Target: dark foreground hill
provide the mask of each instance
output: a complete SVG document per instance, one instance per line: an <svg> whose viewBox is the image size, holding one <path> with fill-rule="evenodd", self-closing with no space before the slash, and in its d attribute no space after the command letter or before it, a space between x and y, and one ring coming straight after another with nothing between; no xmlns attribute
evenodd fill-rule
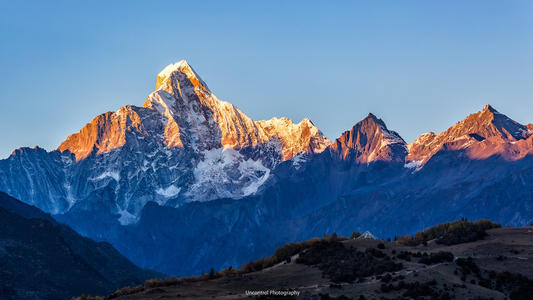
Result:
<svg viewBox="0 0 533 300"><path fill-rule="evenodd" d="M441 226L424 232L411 239L403 237L395 242L367 239L350 239L331 236L302 243L294 243L281 248L271 257L248 263L238 270L228 269L194 278L169 279L164 281L153 280L134 288L124 288L106 298L131 299L171 299L186 298L209 299L240 299L244 298L273 299L452 299L533 299L533 227L488 229L487 223L479 223L477 228L457 222L445 228Z"/></svg>
<svg viewBox="0 0 533 300"><path fill-rule="evenodd" d="M149 278L156 277L157 273L140 269L125 258L108 243L96 242L81 236L67 226L57 223L48 215L36 208L23 203L3 193L0 193L0 299L68 299L83 293L92 294L105 294L125 285L138 284Z"/></svg>

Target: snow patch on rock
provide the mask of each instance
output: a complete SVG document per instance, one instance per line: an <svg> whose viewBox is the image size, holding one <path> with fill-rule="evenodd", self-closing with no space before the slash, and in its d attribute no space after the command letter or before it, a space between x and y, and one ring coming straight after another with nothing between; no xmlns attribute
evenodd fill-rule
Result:
<svg viewBox="0 0 533 300"><path fill-rule="evenodd" d="M156 189L156 193L162 196L167 198L171 198L177 196L181 190L182 189L173 185L171 185L165 188L160 188Z"/></svg>
<svg viewBox="0 0 533 300"><path fill-rule="evenodd" d="M241 173L240 179L248 179L249 184L243 187L242 190L243 196L251 195L256 193L260 186L263 185L268 178L270 174L270 170L263 165L261 161L249 159L244 161L239 164L239 170Z"/></svg>
<svg viewBox="0 0 533 300"><path fill-rule="evenodd" d="M260 186L264 184L270 175L270 169L264 166L260 160L247 159L235 149L228 146L204 151L204 159L198 163L193 172L194 173L195 181L188 191L189 196L195 201L207 201L219 198L232 198L236 199L256 193Z"/></svg>
<svg viewBox="0 0 533 300"><path fill-rule="evenodd" d="M119 182L120 178L120 176L119 172L115 171L105 171L105 172L94 178L92 179L95 180L102 180L106 178L111 178L118 182Z"/></svg>
<svg viewBox="0 0 533 300"><path fill-rule="evenodd" d="M307 160L305 155L301 154L300 154L293 157L292 162L293 167L296 167L294 168L299 169Z"/></svg>
<svg viewBox="0 0 533 300"><path fill-rule="evenodd" d="M126 210L119 209L118 213L119 213L120 216L118 220L119 221L121 225L128 225L137 222L137 217Z"/></svg>
<svg viewBox="0 0 533 300"><path fill-rule="evenodd" d="M418 171L422 168L423 164L423 160L413 160L415 161L410 161L404 164L404 168L411 169L413 169L415 173L416 172Z"/></svg>

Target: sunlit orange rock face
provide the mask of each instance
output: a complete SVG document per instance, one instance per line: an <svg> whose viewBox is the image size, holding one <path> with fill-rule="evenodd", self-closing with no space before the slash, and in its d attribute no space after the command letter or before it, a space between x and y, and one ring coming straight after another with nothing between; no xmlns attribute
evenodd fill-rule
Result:
<svg viewBox="0 0 533 300"><path fill-rule="evenodd" d="M69 136L58 148L61 151L68 150L75 154L77 161L85 158L92 153L93 149L99 154L108 152L120 147L126 143L126 131L135 131L141 134L148 134L143 130L143 125L139 116L136 112L132 110L131 106L124 106L118 111L114 113L109 112L99 115L81 129L80 132Z"/></svg>
<svg viewBox="0 0 533 300"><path fill-rule="evenodd" d="M354 161L358 163L367 163L377 161L386 161L403 162L407 152L406 142L395 132L388 130L383 121L370 113L366 118L359 122L350 130L345 132L337 139L334 142L330 148L334 156L346 161Z"/></svg>
<svg viewBox="0 0 533 300"><path fill-rule="evenodd" d="M301 153L318 153L323 151L331 142L307 119L297 124L286 118L257 121L252 120L232 104L219 100L190 66L184 60L167 67L157 75L156 91L148 96L143 108L127 106L114 113L108 112L97 117L79 132L70 136L58 147L60 151L68 150L75 154L77 160L82 160L95 151L97 155L112 151L123 146L128 138L137 138L141 135L153 134L160 136L160 142L170 148L189 148L199 151L222 147L238 148L251 147L272 142L281 144L280 159L287 160ZM138 114L144 109L149 118ZM145 124L147 118L151 121L150 125ZM154 121L154 113L160 117ZM129 136L127 132L136 133Z"/></svg>
<svg viewBox="0 0 533 300"><path fill-rule="evenodd" d="M345 161L354 161L358 163L367 163L376 161L405 162L405 167L420 169L436 154L442 151L459 151L466 154L469 159L485 159L495 155L508 160L518 160L529 154L533 154L533 124L522 125L495 110L491 105L487 105L480 111L470 115L447 130L438 134L430 132L421 135L413 143L406 145L402 138L395 132L387 129L382 120L371 114L357 124L350 130L343 133L330 147L330 152L336 157Z"/></svg>
<svg viewBox="0 0 533 300"><path fill-rule="evenodd" d="M533 132L531 125L524 126L514 121L497 111L489 105L486 105L482 111L472 114L462 121L456 124L440 134L436 134L432 132L421 135L416 141L409 145L409 153L406 159L408 161L415 161L422 165L426 163L433 155L442 150L464 150L468 156L473 159L484 159L494 155L499 155L504 158L510 160L514 160L522 158L533 150L532 143L532 137Z"/></svg>

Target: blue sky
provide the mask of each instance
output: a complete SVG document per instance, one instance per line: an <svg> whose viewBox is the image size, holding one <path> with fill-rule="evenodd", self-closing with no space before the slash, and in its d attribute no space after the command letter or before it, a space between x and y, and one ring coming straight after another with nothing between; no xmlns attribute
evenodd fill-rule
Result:
<svg viewBox="0 0 533 300"><path fill-rule="evenodd" d="M521 123L533 123L533 1L525 1L202 1L201 5L191 1L86 1L17 1L2 1L0 12L0 129L0 158L6 157L17 147L39 145L50 150L100 113L116 110L125 104L142 105L147 95L154 89L156 74L169 63L186 58L219 98L233 103L254 119L287 116L296 121L308 116L329 138L334 139L370 112L377 115L409 142L426 131L442 131L468 114L479 110L487 103Z"/></svg>

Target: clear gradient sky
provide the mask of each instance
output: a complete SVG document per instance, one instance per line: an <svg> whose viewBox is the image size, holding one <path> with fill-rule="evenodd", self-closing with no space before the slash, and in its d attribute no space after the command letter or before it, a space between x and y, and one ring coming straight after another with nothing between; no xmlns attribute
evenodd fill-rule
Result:
<svg viewBox="0 0 533 300"><path fill-rule="evenodd" d="M147 95L154 89L156 74L168 64L183 59L190 63L219 98L233 103L254 119L288 116L297 122L307 116L332 140L372 111L409 142L426 131L442 131L468 114L479 110L487 103L521 123L533 123L533 1L461 1L200 1L137 1L2 1L0 11L0 158L6 157L17 147L39 145L50 150L100 113L116 110L125 104L142 105Z"/></svg>

